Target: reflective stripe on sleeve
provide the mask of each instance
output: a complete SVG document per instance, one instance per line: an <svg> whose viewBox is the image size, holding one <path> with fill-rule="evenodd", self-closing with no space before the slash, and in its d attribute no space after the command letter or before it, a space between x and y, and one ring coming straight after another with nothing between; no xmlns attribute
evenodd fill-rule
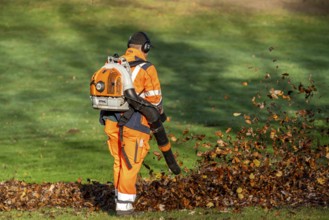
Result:
<svg viewBox="0 0 329 220"><path fill-rule="evenodd" d="M134 81L137 76L137 75L142 67L144 67L142 66L146 64L147 63L143 63L138 65L137 65L131 75L132 80L134 83Z"/></svg>
<svg viewBox="0 0 329 220"><path fill-rule="evenodd" d="M144 92L145 97L154 96L161 95L161 90L149 90L151 91Z"/></svg>

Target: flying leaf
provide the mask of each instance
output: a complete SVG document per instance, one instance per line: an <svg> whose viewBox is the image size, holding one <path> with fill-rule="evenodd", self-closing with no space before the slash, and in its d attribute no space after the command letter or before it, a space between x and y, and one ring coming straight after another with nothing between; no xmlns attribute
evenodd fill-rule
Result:
<svg viewBox="0 0 329 220"><path fill-rule="evenodd" d="M156 156L161 156L161 155L158 151L154 151L153 154Z"/></svg>
<svg viewBox="0 0 329 220"><path fill-rule="evenodd" d="M248 119L244 121L247 123L248 124L252 124L251 120Z"/></svg>
<svg viewBox="0 0 329 220"><path fill-rule="evenodd" d="M234 115L236 117L241 115L241 113L233 113L233 117Z"/></svg>
<svg viewBox="0 0 329 220"><path fill-rule="evenodd" d="M178 139L174 136L171 136L171 141L176 142L177 140Z"/></svg>
<svg viewBox="0 0 329 220"><path fill-rule="evenodd" d="M215 135L219 137L223 137L223 133L221 131L217 131L216 130Z"/></svg>

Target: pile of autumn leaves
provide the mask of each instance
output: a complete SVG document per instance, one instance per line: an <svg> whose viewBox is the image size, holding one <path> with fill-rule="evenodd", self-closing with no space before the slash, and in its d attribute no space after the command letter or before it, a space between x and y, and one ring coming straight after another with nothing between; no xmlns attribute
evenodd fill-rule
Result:
<svg viewBox="0 0 329 220"><path fill-rule="evenodd" d="M263 115L259 112L252 115L243 115L239 113L234 113L235 117L242 116L247 126L241 128L234 138L230 136L231 127L224 132L216 131L218 139L216 144L202 142L205 137L201 135L188 135L188 131L183 132L187 135L184 140L196 139L195 149L201 146L212 149L205 152L197 152L201 159L198 168L190 172L189 176L179 176L171 179L164 175L153 181L149 182L145 181L140 183L141 196L137 202L137 208L141 210L157 210L192 209L196 207L225 209L230 208L240 209L247 206L258 206L266 208L281 207L295 207L303 205L318 206L328 206L329 200L329 145L320 143L319 136L328 136L328 118L324 120L326 124L321 128L315 126L315 121L324 119L315 117L317 113L321 113L320 109L313 110L304 108L289 112L285 111L282 105L290 105L293 94L304 96L304 101L308 103L316 90L312 80L307 88L301 84L294 86L289 79L287 84L291 90L285 91L271 88L263 101L260 95L252 99L252 103L261 111L266 111ZM288 73L282 74L282 80L286 80ZM305 104L301 106L307 107L309 105Z"/></svg>
<svg viewBox="0 0 329 220"><path fill-rule="evenodd" d="M191 171L186 171L185 175L174 176L165 174L155 175L148 180L142 179L138 181L137 188L139 195L135 205L137 210L149 211L183 209L192 209L197 207L225 209L230 208L240 209L247 206L259 206L267 208L287 206L294 207L302 205L328 206L329 198L329 146L318 142L314 137L314 133L328 135L327 123L321 131L314 124L316 113L309 109L299 109L289 113L285 112L277 103L278 100L289 103L293 93L305 95L305 100L309 101L316 89L312 83L306 87L301 84L297 86L292 85L292 90L285 91L270 89L266 99L270 100L269 104L259 96L253 98L252 101L259 111L266 111L266 120L260 119L260 114L250 115L234 113L235 117L243 117L246 123L233 139L230 135L231 129L215 132L219 140L215 143L206 143L204 135L191 135L188 130L184 132L182 141L188 141L195 140L195 149L203 145L210 149L206 151L197 151L200 158L198 167ZM104 210L109 211L114 209L114 189L112 184L105 184L89 181L85 183L78 181L74 183L51 183L35 184L14 180L0 183L0 211L13 210L33 210L44 207L59 207L88 208L92 210ZM288 76L283 74L283 78Z"/></svg>

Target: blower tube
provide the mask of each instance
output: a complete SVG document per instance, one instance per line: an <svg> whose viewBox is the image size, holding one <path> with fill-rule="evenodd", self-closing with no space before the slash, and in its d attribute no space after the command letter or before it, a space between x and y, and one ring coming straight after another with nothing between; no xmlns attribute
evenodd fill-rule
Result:
<svg viewBox="0 0 329 220"><path fill-rule="evenodd" d="M148 101L138 96L134 88L130 88L123 91L127 101L130 105L132 107L146 117L147 120L150 125L150 128L155 137L157 144L159 148L162 152L166 162L168 166L173 173L177 175L182 171L176 161L171 149L171 145L169 140L166 134L165 129L160 118L164 117L165 119L165 115L160 115L159 111Z"/></svg>

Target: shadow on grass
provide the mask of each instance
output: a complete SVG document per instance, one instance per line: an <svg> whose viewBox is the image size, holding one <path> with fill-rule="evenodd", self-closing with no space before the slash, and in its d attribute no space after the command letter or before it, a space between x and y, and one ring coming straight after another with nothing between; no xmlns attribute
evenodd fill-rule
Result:
<svg viewBox="0 0 329 220"><path fill-rule="evenodd" d="M113 184L102 184L97 182L93 182L89 184L82 184L80 185L80 189L83 199L88 202L92 204L91 208L92 207L96 207L105 212L110 216L114 216L116 215L115 210L115 194Z"/></svg>

